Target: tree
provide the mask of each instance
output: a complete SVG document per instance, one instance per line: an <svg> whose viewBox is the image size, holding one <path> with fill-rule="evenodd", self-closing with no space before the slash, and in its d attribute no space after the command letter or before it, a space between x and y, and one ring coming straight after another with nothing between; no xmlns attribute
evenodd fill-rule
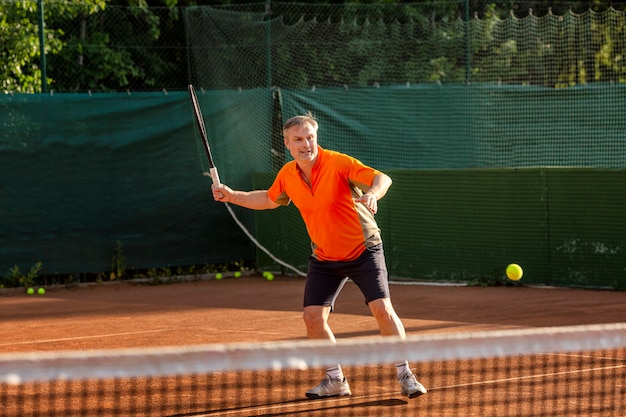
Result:
<svg viewBox="0 0 626 417"><path fill-rule="evenodd" d="M0 2L0 84L4 92L13 92L32 93L41 91L42 70L40 64L40 48L39 35L38 2L34 0L16 1ZM46 23L44 27L45 55L54 55L60 53L65 45L62 39L64 31L53 24ZM72 16L76 9L74 5L80 3L77 0L73 3L45 3L44 10L44 22L54 22L53 17L58 16ZM81 5L89 13L94 13L105 8L105 0L80 0Z"/></svg>

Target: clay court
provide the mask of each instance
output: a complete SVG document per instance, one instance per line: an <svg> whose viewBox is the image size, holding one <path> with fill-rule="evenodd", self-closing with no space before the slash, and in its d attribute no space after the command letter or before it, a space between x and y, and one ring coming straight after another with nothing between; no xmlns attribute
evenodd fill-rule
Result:
<svg viewBox="0 0 626 417"><path fill-rule="evenodd" d="M202 280L163 285L114 283L87 285L72 289L50 287L45 295L26 295L23 291L5 290L0 298L0 353L128 348L211 344L237 342L266 342L304 339L305 331L301 316L301 301L304 281L300 278L280 276L270 283L259 276L250 275L238 279ZM626 296L623 292L556 288L458 286L398 283L391 286L393 301L409 335L503 329L626 322ZM425 386L433 389L425 396L409 401L394 392L383 398L365 401L357 396L332 402L300 401L302 396L295 392L290 407L301 411L284 413L283 405L260 409L249 406L235 415L307 415L331 404L334 415L369 415L373 406L379 407L375 415L386 415L383 411L411 407L418 411L420 402L436 401L437 388L424 379ZM356 287L348 282L339 298L330 323L338 339L367 337L377 335L376 324ZM369 406L367 414L360 414L357 403ZM319 379L321 373L311 371L313 380ZM221 415L193 413L184 415ZM608 412L602 415L619 415Z"/></svg>

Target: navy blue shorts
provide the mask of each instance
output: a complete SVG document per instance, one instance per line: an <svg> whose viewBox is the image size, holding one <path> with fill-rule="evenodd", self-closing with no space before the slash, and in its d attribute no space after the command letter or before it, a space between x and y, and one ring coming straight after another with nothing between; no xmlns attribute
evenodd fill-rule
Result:
<svg viewBox="0 0 626 417"><path fill-rule="evenodd" d="M390 298L388 275L382 243L366 249L358 258L352 261L320 261L310 256L309 264L304 293L304 307L316 305L321 306L329 306L333 308L336 299L347 280L350 279L358 286L365 298L366 303L382 298Z"/></svg>

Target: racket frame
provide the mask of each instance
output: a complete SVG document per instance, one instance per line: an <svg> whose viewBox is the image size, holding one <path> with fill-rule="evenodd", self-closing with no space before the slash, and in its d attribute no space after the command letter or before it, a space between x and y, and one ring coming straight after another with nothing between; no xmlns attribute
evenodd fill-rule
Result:
<svg viewBox="0 0 626 417"><path fill-rule="evenodd" d="M201 135L204 147L206 152L209 165L209 173L214 185L220 185L220 181L218 172L213 160L213 156L212 155L205 123L195 90L192 84L188 84L188 88L190 95L193 110L197 125Z"/></svg>

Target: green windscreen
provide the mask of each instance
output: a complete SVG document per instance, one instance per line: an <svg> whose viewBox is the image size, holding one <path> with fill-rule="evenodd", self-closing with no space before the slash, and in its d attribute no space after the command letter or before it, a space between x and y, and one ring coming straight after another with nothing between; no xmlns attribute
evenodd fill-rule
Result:
<svg viewBox="0 0 626 417"><path fill-rule="evenodd" d="M108 271L119 241L129 269L138 269L198 265L254 258L253 246L222 207L213 202L210 192L210 179L201 174L206 170L206 157L200 143L187 92L172 92L167 95L155 93L82 95L74 94L47 96L40 95L0 96L0 125L4 126L0 146L0 238L1 242L0 269L3 273L16 264L24 269L37 262L42 262L43 274L96 273ZM254 143L253 136L268 137L268 123L263 123L262 111L269 115L270 109L263 91L247 91L242 93L220 92L199 95L209 133L214 138L215 163L227 173L227 179L244 187L249 186L249 171L270 169L271 163L258 158L248 164L245 171L239 169L242 160L251 160L250 154L263 154L245 143ZM235 106L244 114L254 114L255 122L247 122L230 107ZM218 124L214 120L231 120L231 126Z"/></svg>
<svg viewBox="0 0 626 417"><path fill-rule="evenodd" d="M619 286L624 274L625 138L626 115L618 110L599 110L595 102L608 96L616 107L625 107L623 87L609 86L568 90L465 86L301 91L281 91L279 105L284 115L313 110L320 122L319 145L346 152L389 174L395 181L378 214L392 276L419 279L456 280L490 279L500 274L509 262L524 264L527 282L599 286ZM31 96L5 96L0 99L2 125L6 127L0 149L2 172L1 214L2 266L5 271L15 265L27 266L41 260L46 273L96 272L107 271L119 241L130 269L254 260L255 248L222 205L212 201L204 151L199 143L186 92L169 93ZM264 90L203 92L199 95L221 180L236 189L260 189L269 187L277 168L277 161L290 159L272 133L276 96ZM310 247L298 212L292 207L257 213L233 206L239 219L275 256L301 269L305 269ZM579 108L588 113L573 129L571 111ZM272 263L259 250L258 268L271 267Z"/></svg>

